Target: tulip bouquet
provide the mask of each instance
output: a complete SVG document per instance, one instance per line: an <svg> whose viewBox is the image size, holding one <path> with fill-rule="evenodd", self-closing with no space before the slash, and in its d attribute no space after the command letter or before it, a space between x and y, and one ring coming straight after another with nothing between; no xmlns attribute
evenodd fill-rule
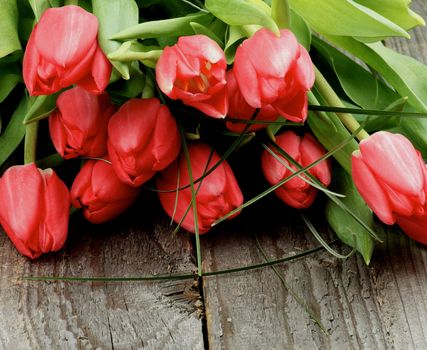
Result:
<svg viewBox="0 0 427 350"><path fill-rule="evenodd" d="M423 158L427 151L427 67L414 59L397 53L383 45L382 40L397 36L409 38L408 30L425 22L409 9L407 0L318 0L110 0L42 0L36 1L4 0L0 12L0 224L20 253L31 258L60 249L66 240L70 212L81 208L85 218L95 224L112 220L132 205L142 191L155 190L166 213L183 229L195 234L198 258L200 254L199 236L226 219L231 219L257 200L273 192L288 206L301 210L303 219L322 244L326 245L304 212L322 193L325 218L336 235L369 263L380 231L400 231L427 245L427 170ZM232 170L234 152L242 153L260 150L246 157L264 174L266 191L246 199Z"/></svg>

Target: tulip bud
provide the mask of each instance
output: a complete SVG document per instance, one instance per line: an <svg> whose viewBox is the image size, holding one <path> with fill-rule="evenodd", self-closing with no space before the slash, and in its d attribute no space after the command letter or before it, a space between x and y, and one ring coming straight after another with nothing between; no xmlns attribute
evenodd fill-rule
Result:
<svg viewBox="0 0 427 350"><path fill-rule="evenodd" d="M223 216L241 205L243 201L243 196L232 171L228 163L224 160L214 171L199 182L194 184L194 187L197 192L196 197L197 213L199 229L200 234L206 233L211 227L212 223ZM162 206L168 215L177 223L180 223L190 205L190 209L183 220L181 226L190 232L195 233L195 225L193 208L191 204L192 193L190 187L180 190L176 193L177 186L182 187L189 185L190 181L188 170L188 163L185 156L181 155L178 160L171 164L168 168L163 171L157 179L157 188L161 191L173 191L171 192L159 192L159 196ZM211 149L205 144L191 144L188 148L193 180L194 181L201 177L206 171L214 166L220 159L217 153L213 152L211 156Z"/></svg>
<svg viewBox="0 0 427 350"><path fill-rule="evenodd" d="M89 160L83 166L74 181L70 192L72 205L77 208L83 208L83 213L86 219L95 224L101 223L115 218L128 208L135 200L140 190L125 184L119 180L110 164L103 160Z"/></svg>
<svg viewBox="0 0 427 350"><path fill-rule="evenodd" d="M31 34L25 51L23 63L23 75L24 81L31 95L45 95L52 94L63 88L76 84L93 93L100 93L105 89L109 82L112 66L100 48L97 41L98 23L97 17L78 6L71 5L57 8L50 8L45 11L39 21L35 26Z"/></svg>
<svg viewBox="0 0 427 350"><path fill-rule="evenodd" d="M70 201L68 190L64 183L60 180L52 169L40 170L32 163L30 164L10 167L0 180L0 223L20 253L32 259L39 257L43 253L59 250L63 245L67 236Z"/></svg>
<svg viewBox="0 0 427 350"><path fill-rule="evenodd" d="M65 91L57 98L57 108L50 116L49 121L50 135L53 143L57 151L63 158L68 159L80 156L97 157L101 157L107 152L108 122L115 109L114 105L111 104L108 94L106 92L99 95L94 95L79 87L76 87Z"/></svg>
<svg viewBox="0 0 427 350"><path fill-rule="evenodd" d="M250 106L243 97L243 96L239 88L232 69L227 71L227 93L229 106L228 117L245 120L250 120L256 111L256 108ZM275 121L279 116L276 110L270 105L266 105L260 109L256 116L255 120L271 121ZM247 124L235 122L227 122L226 125L228 129L237 132L242 132L245 128ZM267 127L269 124L255 124L248 127L248 132L255 131Z"/></svg>
<svg viewBox="0 0 427 350"><path fill-rule="evenodd" d="M165 168L177 157L180 149L180 137L175 120L166 105L160 105L159 99L154 98L148 99L132 99L128 101L111 117L108 128L108 152L114 169L119 179L129 185L138 186L151 178L156 172Z"/></svg>
<svg viewBox="0 0 427 350"><path fill-rule="evenodd" d="M234 63L234 73L241 92L247 103L254 108L260 108L270 105L275 109L277 113L294 122L304 122L307 116L308 104L307 93L314 83L314 69L309 54L303 46L299 45L293 33L286 29L280 30L280 38L264 27L257 31L251 38L247 39L237 48Z"/></svg>
<svg viewBox="0 0 427 350"><path fill-rule="evenodd" d="M357 189L368 205L383 222L390 225L394 224L396 220L396 215L406 216L421 215L425 212L423 207L426 202L426 193L425 184L427 180L427 171L420 153L413 146L409 140L402 135L381 131L360 142L360 150L352 153L352 176Z"/></svg>
<svg viewBox="0 0 427 350"><path fill-rule="evenodd" d="M326 152L322 146L312 135L307 133L302 138L292 131L288 131L276 137L276 143L298 163L303 167L305 167L320 159ZM275 190L275 194L283 201L290 206L299 209L309 207L313 202L317 194L317 190L300 177L308 178L302 174L284 183L282 186ZM293 174L298 169L282 157L283 164L266 150L262 154L261 160L263 172L265 177L270 184L274 185ZM329 160L323 160L308 170L308 173L318 179L323 185L328 186L331 181L331 168ZM285 164L294 171L289 170L284 164Z"/></svg>
<svg viewBox="0 0 427 350"><path fill-rule="evenodd" d="M183 36L179 38L177 44L165 48L156 65L156 79L159 87L166 95L172 99L180 99L185 104L198 109L209 116L217 118L225 118L228 108L226 92L226 61L224 52L216 42L204 35L194 35L192 36Z"/></svg>

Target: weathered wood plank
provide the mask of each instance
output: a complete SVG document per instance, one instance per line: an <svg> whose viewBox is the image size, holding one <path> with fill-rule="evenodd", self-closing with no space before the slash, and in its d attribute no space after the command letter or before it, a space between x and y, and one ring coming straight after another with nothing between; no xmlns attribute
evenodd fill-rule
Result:
<svg viewBox="0 0 427 350"><path fill-rule="evenodd" d="M93 226L73 217L71 233L64 250L31 262L17 253L4 233L0 233L0 349L203 349L203 341L200 304L197 286L194 291L193 281L141 282L124 283L28 282L21 279L23 275L89 276L139 276L170 272L185 272L194 270L192 245L188 235L171 236L165 216L152 213L161 213L161 208L150 204L154 209L148 210L148 205L137 205L134 210L113 223L100 226Z"/></svg>
<svg viewBox="0 0 427 350"><path fill-rule="evenodd" d="M306 301L330 334L325 335L284 287L275 273L269 268L237 274L213 277L206 277L203 281L209 345L209 349L280 349L284 348L307 349L389 349L427 349L427 249L404 237L388 237L384 244L377 249L370 267L366 267L360 256L354 256L344 261L339 261L324 252L278 267L288 285ZM219 228L203 240L203 249L205 256L205 270L210 271L224 268L261 262L263 258L255 244L252 234L258 236L263 247L273 260L317 245L294 211L287 209L278 201L273 198L242 214L238 221ZM413 32L411 41L393 40L388 44L401 52L414 56L427 64L427 28L418 28ZM427 15L424 0L414 1L413 9L419 13Z"/></svg>

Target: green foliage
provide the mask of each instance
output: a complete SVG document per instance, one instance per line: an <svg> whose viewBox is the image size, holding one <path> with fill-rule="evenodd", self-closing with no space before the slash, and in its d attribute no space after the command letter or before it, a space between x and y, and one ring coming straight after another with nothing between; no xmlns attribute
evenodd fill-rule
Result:
<svg viewBox="0 0 427 350"><path fill-rule="evenodd" d="M12 116L5 130L0 136L0 166L2 165L18 146L24 138L25 132L25 127L23 124L23 120L27 111L27 99L24 95L21 100L15 111Z"/></svg>
<svg viewBox="0 0 427 350"><path fill-rule="evenodd" d="M2 0L0 4L0 59L16 51L21 50L21 45L19 40L18 31L18 21L19 17L17 5L16 0Z"/></svg>
<svg viewBox="0 0 427 350"><path fill-rule="evenodd" d="M105 54L111 53L117 50L120 46L119 42L109 39L112 35L128 27L138 24L139 18L139 10L135 0L111 0L107 1L99 0L92 0L93 12L97 17L99 21L99 26L98 39L101 47ZM126 80L130 78L130 67L131 63L124 63L112 60L111 62L114 68L121 74L122 78Z"/></svg>
<svg viewBox="0 0 427 350"><path fill-rule="evenodd" d="M345 1L341 0L319 0L314 4L312 0L290 0L291 8L307 21L314 30L324 35L331 35L357 37L364 40L371 41L376 41L381 40L387 37L398 36L409 38L409 34L403 29L392 21L367 7L361 5L354 1L350 0Z"/></svg>
<svg viewBox="0 0 427 350"><path fill-rule="evenodd" d="M207 9L215 16L217 17L227 24L235 26L252 25L259 25L268 28L272 31L277 34L279 33L279 28L270 15L270 10L269 6L260 0L206 0L205 4Z"/></svg>
<svg viewBox="0 0 427 350"><path fill-rule="evenodd" d="M356 249L362 256L367 266L370 262L374 248L374 240L366 229L359 224L356 220L343 209L333 201L328 200L326 207L326 217L328 222L339 238L346 244ZM365 224L374 229L373 214L357 191L350 175L341 168L339 168L334 175L335 183L333 187L334 190L347 196L340 200L357 215Z"/></svg>

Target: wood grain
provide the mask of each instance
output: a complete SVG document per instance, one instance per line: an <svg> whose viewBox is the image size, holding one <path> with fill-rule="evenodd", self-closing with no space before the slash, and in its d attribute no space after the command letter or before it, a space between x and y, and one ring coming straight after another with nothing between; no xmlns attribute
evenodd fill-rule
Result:
<svg viewBox="0 0 427 350"><path fill-rule="evenodd" d="M80 218L73 218L70 236L64 250L31 262L17 253L4 233L0 233L0 349L116 349L204 349L198 288L193 280L185 281L105 283L78 282L33 282L21 280L23 275L74 276L80 277L115 276L140 276L169 272L174 273L194 270L192 245L188 235L171 236L165 216L152 213L161 213L160 208L150 210L143 204L137 204L134 209L115 222L106 225L94 226L86 223Z"/></svg>
<svg viewBox="0 0 427 350"><path fill-rule="evenodd" d="M329 334L324 334L283 286L277 276L270 268L226 276L206 277L203 282L207 322L209 349L216 349L427 349L427 249L401 235L387 238L386 242L376 250L370 267L366 267L362 259L356 255L342 262L323 252L279 267L280 272L292 289L302 297L319 317ZM243 214L239 221L218 229L203 240L203 250L205 254L205 267L207 271L262 262L263 258L255 244L253 234L257 235L263 247L273 260L317 245L315 241L298 218L298 214L272 198ZM387 45L427 63L427 28L413 30L411 41L395 39L390 41ZM427 11L423 0L413 2L413 9L426 17ZM319 203L316 209L322 211L322 207Z"/></svg>

